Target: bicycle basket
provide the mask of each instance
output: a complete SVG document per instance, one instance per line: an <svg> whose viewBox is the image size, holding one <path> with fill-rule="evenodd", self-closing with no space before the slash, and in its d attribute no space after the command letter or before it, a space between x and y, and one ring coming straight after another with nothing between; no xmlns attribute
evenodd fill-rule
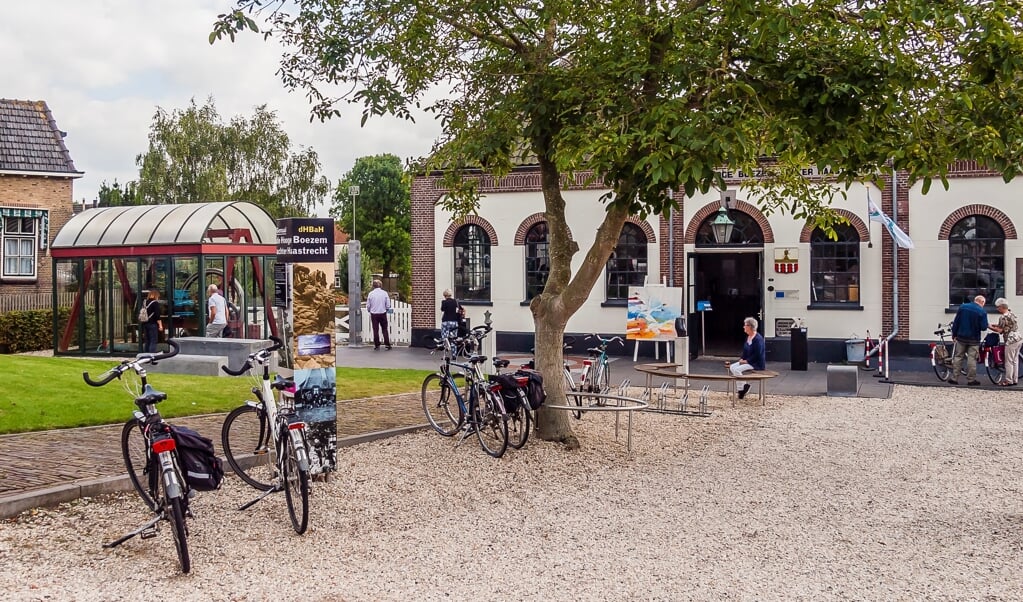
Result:
<svg viewBox="0 0 1023 602"><path fill-rule="evenodd" d="M948 351L945 345L939 344L933 348L934 359L939 362L943 361L948 358Z"/></svg>

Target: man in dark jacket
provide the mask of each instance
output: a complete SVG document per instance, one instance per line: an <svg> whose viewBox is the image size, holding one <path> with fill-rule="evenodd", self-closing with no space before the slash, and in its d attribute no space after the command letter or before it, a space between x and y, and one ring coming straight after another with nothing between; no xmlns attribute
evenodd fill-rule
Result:
<svg viewBox="0 0 1023 602"><path fill-rule="evenodd" d="M971 386L977 386L981 384L976 378L977 358L982 333L990 327L984 307L986 302L985 296L977 295L972 303L962 304L958 310L952 323L951 332L955 347L952 370L948 380L949 384L958 385L957 378L960 372L964 357L966 358L967 384Z"/></svg>

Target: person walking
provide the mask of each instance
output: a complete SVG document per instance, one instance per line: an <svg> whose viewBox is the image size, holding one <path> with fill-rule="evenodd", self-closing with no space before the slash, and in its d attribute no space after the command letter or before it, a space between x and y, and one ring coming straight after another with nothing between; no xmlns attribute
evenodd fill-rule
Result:
<svg viewBox="0 0 1023 602"><path fill-rule="evenodd" d="M997 325L990 326L990 330L1002 334L1005 343L1004 354L1004 379L998 384L1002 386L1012 386L1017 385L1019 376L1018 355L1023 342L1023 334L1020 330L1018 319L1014 312L1009 308L1006 298L998 298L995 302L996 309L1001 315Z"/></svg>
<svg viewBox="0 0 1023 602"><path fill-rule="evenodd" d="M461 315L461 307L456 299L453 298L453 292L449 289L445 289L442 293L444 297L440 305L441 317L441 338L447 338L457 336Z"/></svg>
<svg viewBox="0 0 1023 602"><path fill-rule="evenodd" d="M206 337L220 338L227 324L227 314L226 299L220 294L216 284L210 284L207 289L209 299L208 304L209 312L206 333Z"/></svg>
<svg viewBox="0 0 1023 602"><path fill-rule="evenodd" d="M147 320L143 325L144 329L145 345L144 349L146 353L155 353L157 350L157 345L159 334L162 330L162 325L161 312L159 300L159 292L155 289L149 289L145 303L145 308L147 315Z"/></svg>
<svg viewBox="0 0 1023 602"><path fill-rule="evenodd" d="M952 369L947 382L952 385L958 385L957 379L961 369L964 358L967 362L967 386L978 386L982 384L976 379L977 363L977 357L982 333L990 327L984 307L986 302L985 296L977 295L972 303L965 303L960 306L952 323L951 331L952 339L955 343Z"/></svg>
<svg viewBox="0 0 1023 602"><path fill-rule="evenodd" d="M383 330L384 345L388 351L392 348L389 338L387 314L391 312L391 302L389 294L382 287L382 283L378 278L372 281L372 290L367 296L366 306L370 316L373 330L374 350L380 349L380 337L379 330Z"/></svg>
<svg viewBox="0 0 1023 602"><path fill-rule="evenodd" d="M757 332L758 324L756 318L748 317L744 319L743 328L746 335L746 340L743 346L741 357L737 362L727 365L732 375L738 378L744 373L749 371L766 369L766 348L763 336ZM736 387L738 398L743 399L750 389L750 384L745 381L736 380Z"/></svg>

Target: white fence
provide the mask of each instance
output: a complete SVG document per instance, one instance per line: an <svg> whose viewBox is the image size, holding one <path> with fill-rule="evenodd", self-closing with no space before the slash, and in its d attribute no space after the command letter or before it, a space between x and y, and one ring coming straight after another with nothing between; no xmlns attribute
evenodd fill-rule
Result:
<svg viewBox="0 0 1023 602"><path fill-rule="evenodd" d="M393 313L388 316L388 324L389 338L392 344L410 344L412 331L411 326L411 305L403 302L392 300ZM349 306L336 305L335 310L336 340L339 344L348 342L349 337ZM362 341L372 340L372 325L364 302L362 308Z"/></svg>
<svg viewBox="0 0 1023 602"><path fill-rule="evenodd" d="M47 292L45 293L24 294L16 295L0 295L0 313L5 313L11 311L23 311L44 309L47 310L51 309L52 303L52 293ZM76 293L62 293L58 295L58 305L69 307L73 304Z"/></svg>

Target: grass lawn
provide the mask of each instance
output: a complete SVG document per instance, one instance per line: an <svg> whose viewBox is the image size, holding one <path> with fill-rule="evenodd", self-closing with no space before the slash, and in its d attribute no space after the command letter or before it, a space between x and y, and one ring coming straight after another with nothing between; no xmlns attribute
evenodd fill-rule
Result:
<svg viewBox="0 0 1023 602"><path fill-rule="evenodd" d="M88 371L94 380L120 360L94 360L16 355L0 355L0 372L4 379L0 392L0 434L50 429L120 423L126 420L135 408L132 398L122 387L128 376L98 388L88 386L82 378L82 371ZM167 418L229 411L245 400L254 398L249 389L255 384L251 378L239 378L149 373L148 380L153 387L168 394L168 399L160 404L160 411ZM337 396L342 400L418 391L429 370L337 368ZM132 373L132 382L137 384L137 377Z"/></svg>

